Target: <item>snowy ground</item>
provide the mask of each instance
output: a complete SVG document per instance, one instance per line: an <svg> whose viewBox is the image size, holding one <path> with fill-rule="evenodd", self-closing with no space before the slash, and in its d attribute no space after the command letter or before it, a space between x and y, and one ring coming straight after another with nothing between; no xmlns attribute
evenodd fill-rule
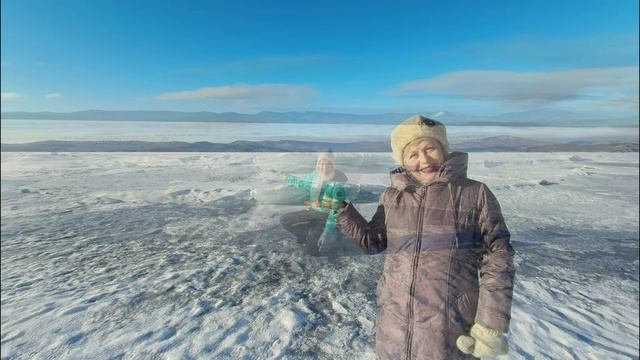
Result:
<svg viewBox="0 0 640 360"><path fill-rule="evenodd" d="M278 154L2 153L1 198L1 345L2 359L176 358L181 359L242 358L247 359L373 359L375 285L382 268L383 256L352 256L333 259L308 257L278 222L279 215L299 207L257 204L251 197L250 189L275 186L279 169L304 174L314 162L314 154ZM471 153L470 177L487 182L501 202L517 254L517 278L510 337L510 359L638 359L638 290L638 153L557 153L553 154ZM355 184L387 185L390 154L338 154L339 166ZM372 215L375 203L356 205L365 216ZM541 180L557 183L542 187Z"/></svg>

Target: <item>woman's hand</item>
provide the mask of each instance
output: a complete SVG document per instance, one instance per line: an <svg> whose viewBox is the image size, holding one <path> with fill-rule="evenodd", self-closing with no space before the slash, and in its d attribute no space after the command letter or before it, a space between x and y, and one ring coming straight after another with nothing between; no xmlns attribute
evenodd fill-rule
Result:
<svg viewBox="0 0 640 360"><path fill-rule="evenodd" d="M507 343L501 332L487 327L477 323L472 326L469 336L465 335L459 336L456 342L456 344L459 350L466 354L470 354L475 357L481 358L507 354L508 350Z"/></svg>
<svg viewBox="0 0 640 360"><path fill-rule="evenodd" d="M329 197L323 197L322 201L320 202L320 206L327 209L338 212L345 208L346 204L345 202L339 199L337 199Z"/></svg>
<svg viewBox="0 0 640 360"><path fill-rule="evenodd" d="M286 180L289 175L289 173L285 171L281 171L279 174L279 175L282 180Z"/></svg>

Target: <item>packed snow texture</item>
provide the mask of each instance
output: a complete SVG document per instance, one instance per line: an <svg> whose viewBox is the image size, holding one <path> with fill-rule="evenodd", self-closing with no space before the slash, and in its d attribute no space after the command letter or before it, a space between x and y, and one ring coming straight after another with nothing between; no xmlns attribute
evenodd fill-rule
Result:
<svg viewBox="0 0 640 360"><path fill-rule="evenodd" d="M1 198L1 359L140 359L155 358L180 359L374 359L375 289L385 256L309 257L278 221L280 215L303 207L259 204L251 197L251 189L277 187L281 169L300 175L312 170L315 154L273 154L57 153L2 153ZM469 177L488 183L500 201L515 247L517 272L509 342L511 359L638 359L638 298L638 153L479 153L470 155ZM388 172L393 167L389 154L350 154L337 154L338 167L348 175L351 183L378 188L389 183ZM367 217L372 215L377 203L357 203L357 208Z"/></svg>

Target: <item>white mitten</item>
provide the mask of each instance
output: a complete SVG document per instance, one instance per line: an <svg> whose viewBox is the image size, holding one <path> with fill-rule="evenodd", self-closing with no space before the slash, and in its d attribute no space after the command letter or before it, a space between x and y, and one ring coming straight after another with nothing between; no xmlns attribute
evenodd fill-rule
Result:
<svg viewBox="0 0 640 360"><path fill-rule="evenodd" d="M479 358L488 357L507 354L508 350L507 342L501 332L477 323L472 326L470 332L470 336L464 335L459 336L456 342L458 349L463 352Z"/></svg>

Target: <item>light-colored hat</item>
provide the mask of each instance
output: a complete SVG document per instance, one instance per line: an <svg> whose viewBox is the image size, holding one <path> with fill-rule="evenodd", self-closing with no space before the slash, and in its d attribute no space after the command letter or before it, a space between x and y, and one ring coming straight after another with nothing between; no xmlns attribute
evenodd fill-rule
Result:
<svg viewBox="0 0 640 360"><path fill-rule="evenodd" d="M403 151L408 144L417 139L423 137L429 137L438 141L442 145L445 155L448 151L449 145L447 138L445 125L438 121L419 115L415 115L408 118L395 127L392 132L390 137L391 147L393 154L394 161L399 165L403 165Z"/></svg>
<svg viewBox="0 0 640 360"><path fill-rule="evenodd" d="M326 152L320 152L318 155L317 160L317 164L318 164L323 160L327 160L331 162L333 165L334 161L334 155L332 151L328 151Z"/></svg>

